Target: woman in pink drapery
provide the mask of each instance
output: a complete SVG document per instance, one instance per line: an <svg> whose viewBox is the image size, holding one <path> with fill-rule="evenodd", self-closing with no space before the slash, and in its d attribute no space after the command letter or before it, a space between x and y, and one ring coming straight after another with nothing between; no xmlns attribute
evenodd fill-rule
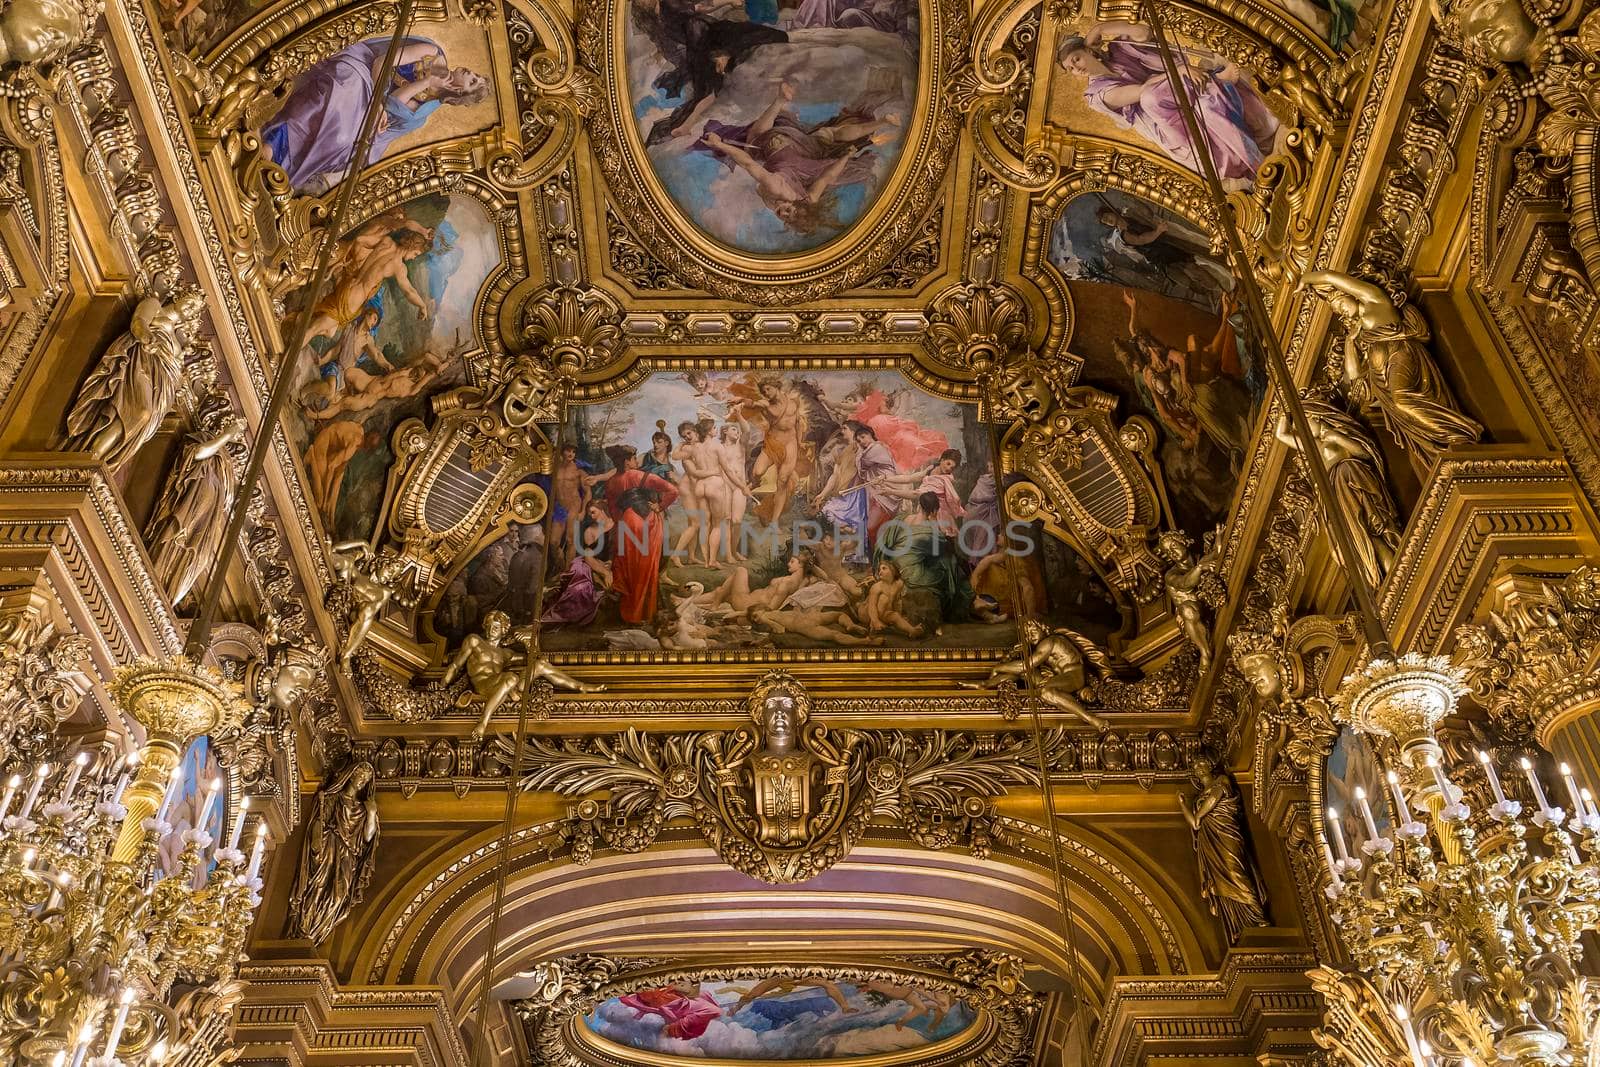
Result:
<svg viewBox="0 0 1600 1067"><path fill-rule="evenodd" d="M875 389L863 396L850 418L871 428L879 442L888 448L900 471L926 468L950 446L947 436L942 432L919 425L916 421L893 413L893 398Z"/></svg>
<svg viewBox="0 0 1600 1067"><path fill-rule="evenodd" d="M665 1022L662 1033L668 1037L690 1041L703 1035L712 1020L723 1015L723 1009L709 992L701 991L699 983L689 985L678 985L642 989L619 998L621 1003L633 1010L638 1018L652 1014L660 1016Z"/></svg>
<svg viewBox="0 0 1600 1067"><path fill-rule="evenodd" d="M1065 70L1086 78L1085 103L1160 147L1170 158L1199 173L1201 167L1150 27L1121 20L1100 22L1082 35L1069 35L1057 45L1057 62ZM1225 190L1249 190L1263 157L1272 151L1283 132L1280 121L1267 106L1249 74L1233 62L1199 47L1186 47L1179 50L1189 94Z"/></svg>

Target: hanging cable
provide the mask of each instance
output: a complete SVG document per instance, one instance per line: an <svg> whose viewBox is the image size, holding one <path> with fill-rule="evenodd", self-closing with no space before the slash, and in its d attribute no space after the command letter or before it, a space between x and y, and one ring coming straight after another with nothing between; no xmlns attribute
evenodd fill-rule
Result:
<svg viewBox="0 0 1600 1067"><path fill-rule="evenodd" d="M1005 553L1007 574L1012 598L1012 616L1017 624L1018 650L1022 658L1036 768L1039 775L1058 911L1061 918L1063 943L1071 969L1069 978L1072 989L1072 1028L1079 1041L1087 1042L1083 1028L1082 1002L1084 994L1075 915L1059 835L1058 819L1048 757L1045 746L1036 671L1031 664L1033 650L1023 630L1023 601L1018 557L1010 541L1010 522L1007 514L1001 460L1001 439L998 427L991 425L989 431L991 459L1000 524L1000 550ZM1030 540L1028 551L1037 551L1040 546Z"/></svg>
<svg viewBox="0 0 1600 1067"><path fill-rule="evenodd" d="M1358 565L1349 520L1335 497L1327 468L1247 254L1217 169L1211 146L1195 110L1194 103L1165 30L1159 0L1146 0L1144 8L1191 142L1191 147L1218 215L1237 286L1242 291L1252 339L1265 353L1269 374L1278 389L1332 541L1347 579L1373 660L1393 658L1394 652L1378 609L1375 593Z"/></svg>
<svg viewBox="0 0 1600 1067"><path fill-rule="evenodd" d="M505 894L510 864L511 843L520 791L518 784L527 736L527 724L534 680L533 667L540 654L540 634L545 582L541 577L534 590L533 609L521 697L518 702L518 717L512 762L506 776L506 793L499 844L499 855L496 870L479 1002L477 1038L472 1051L471 1066L483 1065L489 1038L489 1022L494 970L497 965ZM548 564L554 507L547 493L544 516L541 522L543 541L540 564L541 576ZM579 522L579 516L569 514L567 522Z"/></svg>
<svg viewBox="0 0 1600 1067"><path fill-rule="evenodd" d="M300 352L304 345L331 268L333 250L344 226L360 176L369 157L400 50L406 40L414 14L415 0L400 0L395 27L381 65L338 194L317 247L310 280L302 290L305 300L288 343L280 354L267 405L250 446L224 536L185 643L184 654L196 663L204 659L229 568L236 552L256 482L260 478L294 380Z"/></svg>

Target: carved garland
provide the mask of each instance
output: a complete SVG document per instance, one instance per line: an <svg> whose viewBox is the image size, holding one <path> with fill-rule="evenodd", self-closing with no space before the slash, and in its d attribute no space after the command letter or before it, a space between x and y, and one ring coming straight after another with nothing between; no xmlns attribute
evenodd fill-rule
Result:
<svg viewBox="0 0 1600 1067"><path fill-rule="evenodd" d="M894 822L925 848L944 849L965 842L980 859L1013 840L1000 826L991 801L1013 785L1039 785L1032 739L1020 731L981 738L971 733L833 730L811 719L811 699L790 675L772 671L752 693L746 707L757 728L653 735L633 729L608 737L529 738L520 785L525 790L548 790L577 799L560 831L576 864L588 864L598 844L632 854L648 849L671 819L691 818L710 847L731 867L770 884L793 884L811 879L846 858L875 818ZM1046 761L1056 764L1069 736L1059 728L1046 735ZM507 766L515 759L508 740L500 738L495 756Z"/></svg>
<svg viewBox="0 0 1600 1067"><path fill-rule="evenodd" d="M949 94L969 46L966 5L955 0L928 0L924 10L926 35L918 112L924 115L896 168L897 177L882 192L868 214L831 252L827 248L789 261L716 253L689 238L692 224L678 219L676 210L653 194L641 152L634 147L624 74L617 51L619 5L612 0L584 0L578 22L578 50L582 63L608 88L606 104L588 118L589 134L600 173L615 197L619 211L645 246L683 283L726 298L763 306L806 303L870 282L917 232L942 188L945 171L955 153L961 122Z"/></svg>

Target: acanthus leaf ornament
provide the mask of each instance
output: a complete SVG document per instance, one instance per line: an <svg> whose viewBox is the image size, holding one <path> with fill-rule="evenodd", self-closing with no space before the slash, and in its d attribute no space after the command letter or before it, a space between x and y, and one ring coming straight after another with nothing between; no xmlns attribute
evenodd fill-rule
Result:
<svg viewBox="0 0 1600 1067"><path fill-rule="evenodd" d="M0 764L16 760L43 761L62 742L56 731L70 716L89 684L83 668L90 652L88 640L78 634L57 629L35 594L27 602L0 615L0 723L4 723L0 739Z"/></svg>
<svg viewBox="0 0 1600 1067"><path fill-rule="evenodd" d="M762 679L745 703L754 725L732 731L658 735L632 729L616 737L569 738L557 743L530 737L520 780L524 791L551 791L575 798L564 827L576 863L588 863L596 843L630 853L647 849L670 820L689 819L726 864L771 885L807 881L843 860L876 818L903 826L926 848L949 848L966 840L980 857L1007 840L989 803L1012 785L1038 783L1031 740L1020 734L1002 735L983 743L963 733L835 730L812 719L810 696L792 676L775 670ZM1067 741L1063 730L1046 735L1047 760L1054 761ZM510 745L500 740L501 756L510 761Z"/></svg>

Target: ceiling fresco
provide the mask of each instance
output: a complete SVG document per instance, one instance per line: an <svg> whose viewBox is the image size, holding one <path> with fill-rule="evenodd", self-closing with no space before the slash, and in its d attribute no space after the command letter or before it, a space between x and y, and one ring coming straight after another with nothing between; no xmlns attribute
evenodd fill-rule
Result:
<svg viewBox="0 0 1600 1067"><path fill-rule="evenodd" d="M1066 875L1099 909L1080 929L1044 932L1047 843L1017 817L1046 760L1075 784L1134 795L1178 786L1189 761L1228 742L1225 714L1248 690L1210 638L1237 611L1248 538L1267 525L1282 452L1269 459L1275 415L1196 159L1148 25L1120 0L577 0L426 0L413 6L380 0L175 0L160 17L186 64L202 184L218 223L212 267L229 281L259 387L303 316L278 472L331 657L330 689L349 714L349 758L369 761L371 796L489 810L476 789L539 793L542 822L496 852L488 836L451 839L471 856L421 884L423 859L380 857L396 890L361 920L373 943L333 943L342 970L377 981L447 971L453 997L490 970L555 968L566 992L546 1003L498 990L530 1062L561 1064L1005 1064L1062 1037L1064 1011L1023 987L1027 968L1204 973L1236 932L1189 934L1195 874L1158 871L1152 893L1118 871L1189 837L1133 822L1072 846ZM1304 268L1329 201L1335 127L1386 0L1172 3L1169 19L1250 258L1283 275ZM967 901L1004 951L961 960L949 915L891 942L906 956L866 963L753 952L743 894L779 886L869 885L874 924L941 869L980 887L979 866L1017 881L1015 902ZM593 956L541 914L507 939L509 959L483 961L444 907L507 862L508 912L534 908L557 857L574 880L590 863L646 880L669 853L715 883L712 920L648 891L652 914ZM827 934L851 952L890 944L848 924ZM1127 961L1096 925L1142 930ZM380 115L370 153L350 161L368 108ZM702 939L720 946L713 966L677 957ZM327 285L309 292L326 228ZM397 64L381 83L382 56L399 30Z"/></svg>

